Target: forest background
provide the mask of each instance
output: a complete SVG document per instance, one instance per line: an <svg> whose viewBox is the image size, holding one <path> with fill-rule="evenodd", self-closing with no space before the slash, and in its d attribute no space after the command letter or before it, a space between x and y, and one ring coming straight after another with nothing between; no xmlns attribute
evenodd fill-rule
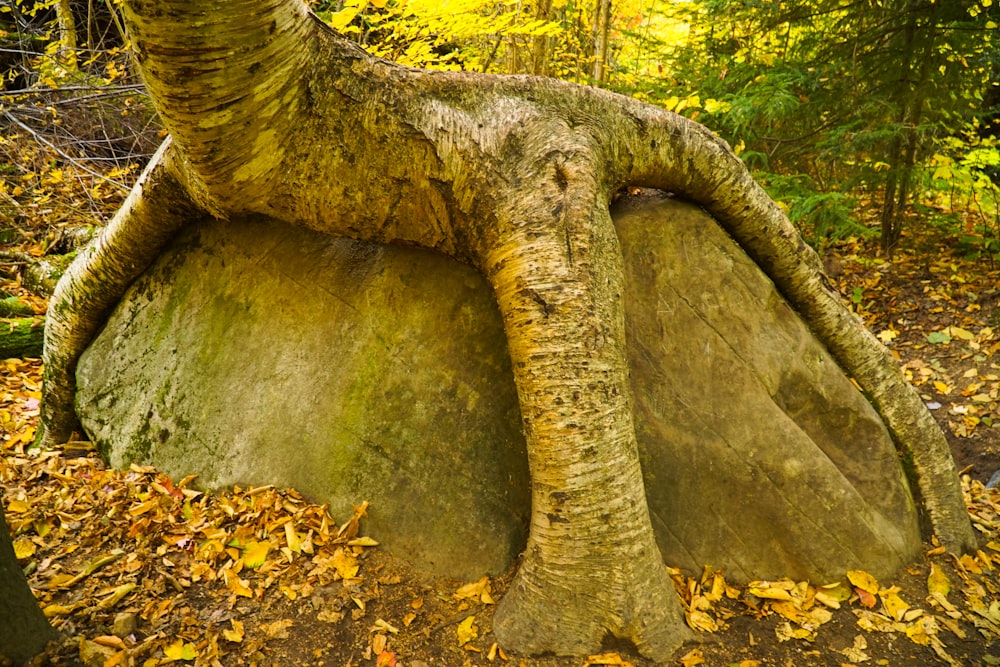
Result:
<svg viewBox="0 0 1000 667"><path fill-rule="evenodd" d="M816 247L847 237L879 237L881 253L891 257L910 218L949 229L969 251L991 257L1000 247L1000 5L992 0L802 0L791 2L708 0L546 0L507 2L480 0L341 0L312 2L319 16L377 55L416 67L550 76L616 90L696 119L726 138ZM101 219L110 215L162 135L127 60L127 44L113 0L14 0L0 7L0 123L5 157L0 184L0 211L5 227L38 222L42 210L52 224L79 217ZM67 187L77 196L54 197Z"/></svg>
<svg viewBox="0 0 1000 667"><path fill-rule="evenodd" d="M475 0L345 0L312 3L321 18L379 56L417 67L550 76L616 90L702 122L727 140L826 260L828 271L855 309L896 354L946 430L961 468L977 477L971 492L988 510L976 523L981 531L998 529L996 496L985 495L982 484L1000 464L1000 369L992 356L999 350L1000 298L996 261L1000 248L1000 2L993 0L889 0L776 2L769 0L546 0L515 2ZM0 15L0 286L28 305L28 326L40 331L45 299L60 262L112 216L165 134L129 62L128 45L114 0L5 0ZM74 470L99 463L47 453L26 466L38 401L37 362L6 363L0 412L0 449L19 465L0 463L0 480L27 488L41 480L85 488ZM161 661L185 660L207 642L253 657L257 649L235 624L220 636L196 634L205 628L179 603L170 610L144 610L142 618L167 618L140 648ZM34 549L60 550L39 533L38 503L28 496L8 510L26 568L39 558ZM367 622L360 633L370 655L405 654L405 643L383 628L372 633ZM40 600L64 630L82 614L54 587ZM471 612L447 608L431 633L452 632ZM858 629L847 622L829 664L841 664ZM979 567L972 560L958 565L972 571L1000 566L1000 542ZM719 581L708 570L700 582L688 582L692 610L702 588ZM748 646L732 644L729 658L761 654L750 629ZM129 498L146 492L136 478L153 470L128 472ZM969 617L1000 625L1000 606L993 621L968 602ZM96 585L77 605L108 592ZM961 649L985 659L983 643ZM400 595L400 607L409 608L419 598ZM884 645L894 664L911 664ZM470 653L460 625L457 646ZM150 490L171 485L151 476ZM427 593L427 605L445 598ZM276 610L270 625L284 623Z"/></svg>

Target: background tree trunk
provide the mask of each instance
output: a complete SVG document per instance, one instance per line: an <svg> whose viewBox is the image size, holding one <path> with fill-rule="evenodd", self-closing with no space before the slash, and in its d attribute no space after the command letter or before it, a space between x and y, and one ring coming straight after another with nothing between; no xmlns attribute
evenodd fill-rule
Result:
<svg viewBox="0 0 1000 667"><path fill-rule="evenodd" d="M532 74L540 76L548 76L551 37L547 35L538 35L533 38L532 61ZM552 0L537 0L535 19L548 22L552 17Z"/></svg>
<svg viewBox="0 0 1000 667"><path fill-rule="evenodd" d="M597 0L593 21L593 28L592 33L594 48L594 60L592 74L592 84L599 87L603 84L606 77L606 67L608 56L608 48L611 25L612 0Z"/></svg>

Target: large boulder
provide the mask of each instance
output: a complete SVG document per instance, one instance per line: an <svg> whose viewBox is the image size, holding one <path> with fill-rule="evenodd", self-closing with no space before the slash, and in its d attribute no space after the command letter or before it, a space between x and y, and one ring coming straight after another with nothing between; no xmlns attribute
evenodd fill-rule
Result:
<svg viewBox="0 0 1000 667"><path fill-rule="evenodd" d="M333 239L271 221L243 220L193 224L131 288L78 364L78 412L87 431L112 465L153 464L174 477L195 474L206 489L240 484L293 486L342 517L363 499L371 502L368 529L388 548L426 570L468 578L503 570L524 546L530 495L525 449L502 323L488 285L474 270L432 252ZM783 576L825 581L857 566L885 576L913 558L921 546L915 506L892 442L878 416L761 271L704 211L667 196L625 198L613 210L626 259L628 340L636 424L650 510L665 562L693 571L711 563L737 580Z"/></svg>

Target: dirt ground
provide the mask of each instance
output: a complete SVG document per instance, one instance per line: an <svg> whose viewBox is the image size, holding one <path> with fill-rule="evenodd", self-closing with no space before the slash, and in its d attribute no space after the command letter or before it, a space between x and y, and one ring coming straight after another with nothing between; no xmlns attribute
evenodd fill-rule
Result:
<svg viewBox="0 0 1000 667"><path fill-rule="evenodd" d="M38 414L40 362L0 359L0 481L16 549L43 608L67 639L38 664L71 665L285 665L404 667L650 665L629 646L608 643L603 653L586 658L522 657L503 650L491 632L492 612L512 575L470 582L425 577L382 549L364 531L364 504L350 517L331 517L292 491L263 487L209 497L190 488L193 480L171 480L150 468L110 471L86 443L70 443L58 450L39 452L29 448ZM851 243L830 251L826 267L857 312L894 352L944 428L963 476L967 501L983 540L980 552L957 557L927 543L925 556L890 581L875 582L863 572L846 573L844 582L760 582L739 589L726 584L723 572L674 573L674 580L687 606L695 639L678 651L669 664L754 667L761 665L1000 665L1000 535L1000 493L982 486L1000 466L1000 356L1000 292L996 268L945 238L928 236L908 239L909 248L891 263L873 260L871 248ZM17 292L17 274L8 273L2 288Z"/></svg>

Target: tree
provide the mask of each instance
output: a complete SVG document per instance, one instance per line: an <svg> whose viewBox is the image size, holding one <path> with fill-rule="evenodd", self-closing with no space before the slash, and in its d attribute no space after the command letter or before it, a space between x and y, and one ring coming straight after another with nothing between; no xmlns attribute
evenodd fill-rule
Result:
<svg viewBox="0 0 1000 667"><path fill-rule="evenodd" d="M664 660L688 635L680 605L662 566L645 501L627 382L622 304L623 259L607 207L612 195L628 184L680 193L704 205L767 273L879 410L916 480L931 528L947 547L962 551L975 543L944 437L887 352L844 306L821 272L819 260L724 142L693 121L615 94L545 79L491 77L407 69L376 59L332 32L296 0L133 0L124 2L126 21L139 67L170 136L104 234L69 268L52 300L46 331L43 443L62 442L79 427L73 409L75 362L125 288L155 257L177 228L202 216L261 215L332 235L431 248L471 264L488 278L501 309L519 397L532 479L532 515L527 549L514 581L497 610L493 629L507 648L528 653L578 654L598 649L607 634L632 640L643 654Z"/></svg>
<svg viewBox="0 0 1000 667"><path fill-rule="evenodd" d="M0 513L0 593L0 663L5 658L17 665L23 664L43 650L48 642L55 638L56 634L39 608L32 592L24 578L15 556L8 527L1 511Z"/></svg>
<svg viewBox="0 0 1000 667"><path fill-rule="evenodd" d="M725 112L714 118L723 134L745 142L757 165L774 173L806 175L818 191L848 190L861 185L881 195L881 247L889 256L898 243L909 205L918 189L921 165L949 139L969 129L985 92L991 87L990 55L996 51L995 5L989 1L942 3L925 0L879 0L863 4L807 0L784 3L738 3L727 0L702 0L672 8L694 26L691 38L670 57L681 97L694 93L726 101Z"/></svg>

